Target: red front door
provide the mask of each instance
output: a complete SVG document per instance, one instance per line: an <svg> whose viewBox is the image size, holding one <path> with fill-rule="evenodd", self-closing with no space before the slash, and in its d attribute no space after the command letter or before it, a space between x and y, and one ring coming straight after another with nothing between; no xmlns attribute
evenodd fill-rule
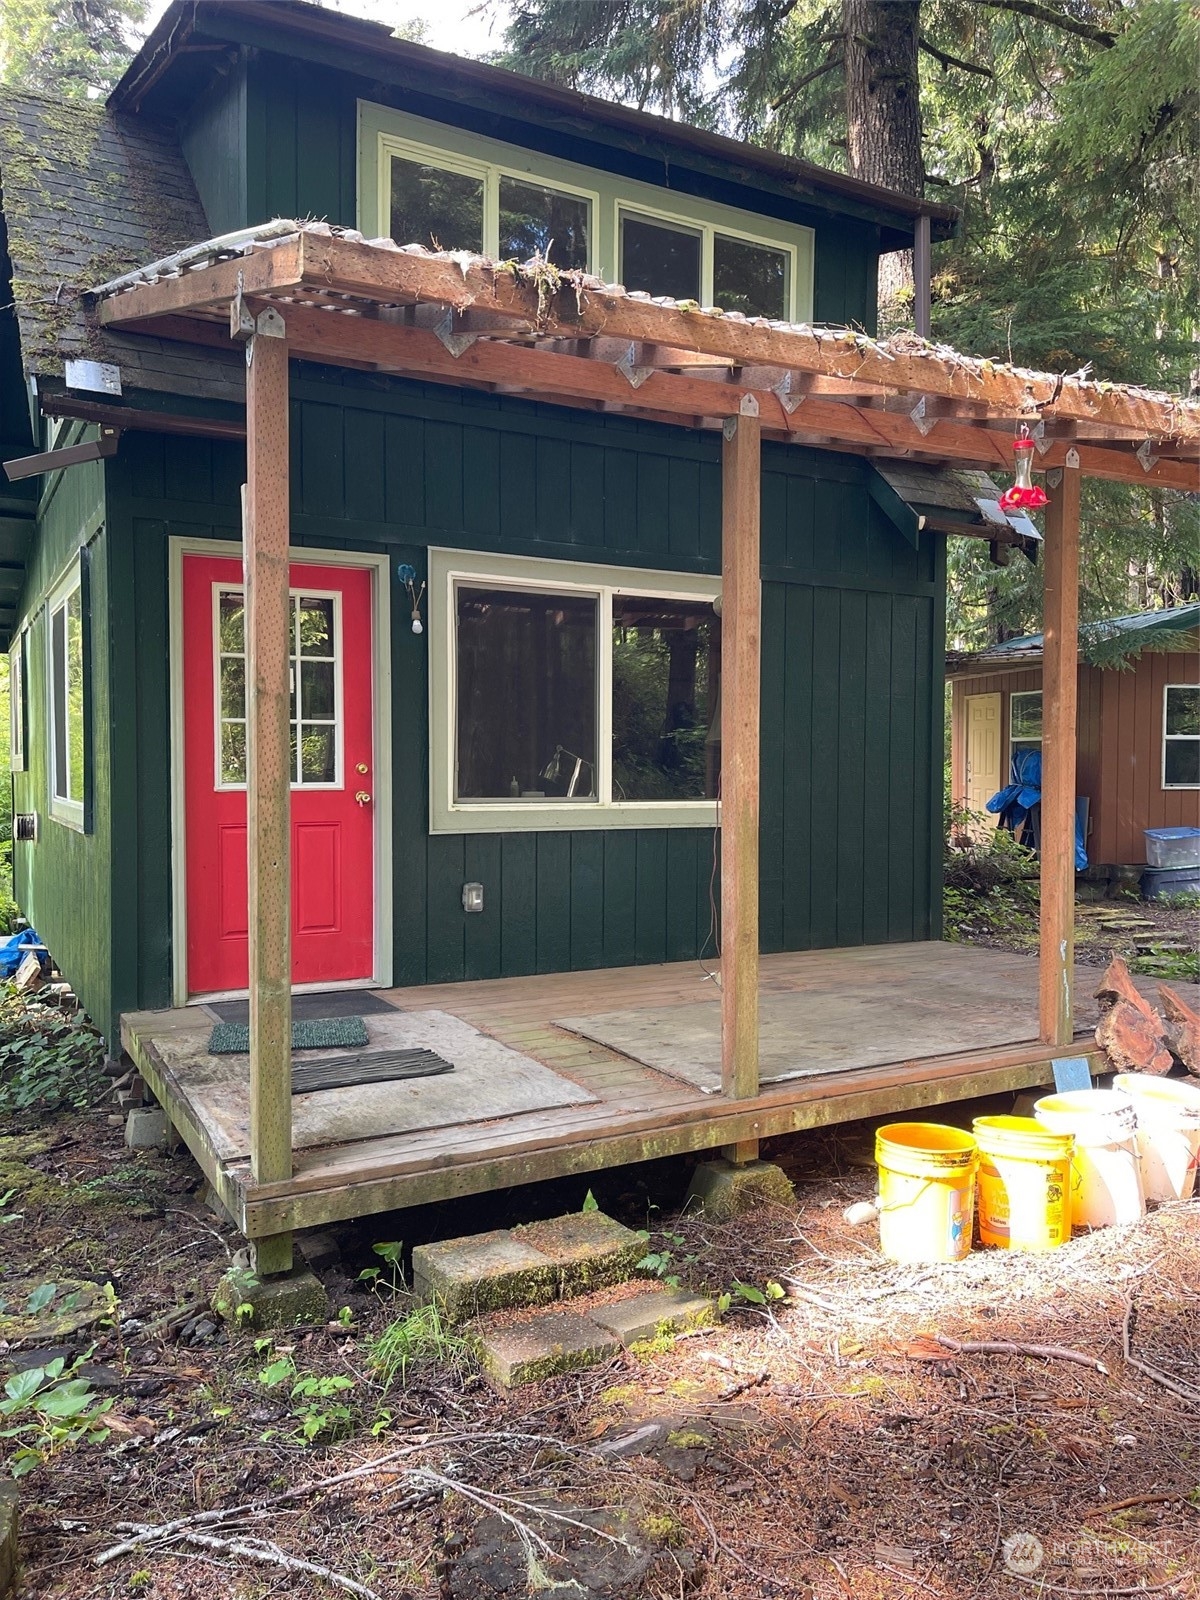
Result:
<svg viewBox="0 0 1200 1600"><path fill-rule="evenodd" d="M291 789L292 955L294 984L334 983L373 976L374 904L371 573L364 569L293 562L291 569L292 785ZM242 565L239 559L186 554L183 559L183 658L188 991L193 994L245 988L248 984L245 672Z"/></svg>

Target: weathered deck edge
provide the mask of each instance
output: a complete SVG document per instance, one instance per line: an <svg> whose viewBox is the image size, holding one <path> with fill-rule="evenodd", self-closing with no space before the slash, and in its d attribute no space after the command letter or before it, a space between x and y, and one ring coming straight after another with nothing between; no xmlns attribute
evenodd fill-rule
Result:
<svg viewBox="0 0 1200 1600"><path fill-rule="evenodd" d="M615 1113L608 1125L574 1129L565 1137L545 1131L521 1144L521 1129L511 1124L496 1128L496 1149L483 1156L443 1154L387 1156L380 1141L364 1142L358 1174L317 1186L301 1172L288 1182L255 1185L244 1161L225 1162L217 1153L145 1026L163 1019L150 1013L122 1017L122 1044L204 1173L214 1193L246 1237L250 1239L508 1187L782 1135L883 1114L898 1113L1037 1086L1052 1079L1051 1051L1037 1042L856 1070L850 1085L846 1075L802 1079L776 1087L754 1101L729 1104L708 1097L687 1108L651 1109L642 1114ZM1091 1061L1099 1052L1085 1035L1070 1048Z"/></svg>

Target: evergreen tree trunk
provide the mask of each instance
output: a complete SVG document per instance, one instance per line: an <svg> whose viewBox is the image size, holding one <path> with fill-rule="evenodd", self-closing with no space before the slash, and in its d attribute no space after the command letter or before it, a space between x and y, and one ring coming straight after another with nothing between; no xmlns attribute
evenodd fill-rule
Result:
<svg viewBox="0 0 1200 1600"><path fill-rule="evenodd" d="M845 99L851 172L860 179L916 196L923 196L924 184L918 70L919 0L842 0L845 47ZM911 251L884 256L880 261L879 294L882 311L906 290L911 295L913 281Z"/></svg>

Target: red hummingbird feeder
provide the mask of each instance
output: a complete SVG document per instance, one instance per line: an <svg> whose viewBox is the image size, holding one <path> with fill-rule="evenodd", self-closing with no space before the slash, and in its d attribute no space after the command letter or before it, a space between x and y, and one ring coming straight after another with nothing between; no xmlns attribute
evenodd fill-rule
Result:
<svg viewBox="0 0 1200 1600"><path fill-rule="evenodd" d="M1048 504L1048 497L1042 488L1032 484L1031 473L1034 444L1027 427L1022 425L1021 435L1013 442L1015 461L1015 483L1000 496L999 505L1006 512L1038 509Z"/></svg>

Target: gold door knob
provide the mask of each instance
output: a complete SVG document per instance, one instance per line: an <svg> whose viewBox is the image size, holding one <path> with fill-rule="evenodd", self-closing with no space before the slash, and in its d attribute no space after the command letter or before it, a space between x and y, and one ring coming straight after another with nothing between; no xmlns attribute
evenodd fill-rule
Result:
<svg viewBox="0 0 1200 1600"><path fill-rule="evenodd" d="M356 793L354 797L357 803L361 806L371 803L371 795L367 791L359 789Z"/></svg>

